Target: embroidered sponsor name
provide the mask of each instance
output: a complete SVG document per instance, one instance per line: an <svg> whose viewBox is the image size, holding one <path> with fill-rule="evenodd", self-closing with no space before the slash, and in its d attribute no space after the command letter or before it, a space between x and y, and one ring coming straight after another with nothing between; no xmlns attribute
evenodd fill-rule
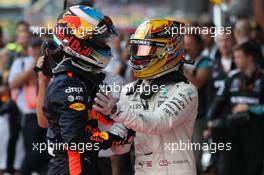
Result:
<svg viewBox="0 0 264 175"><path fill-rule="evenodd" d="M83 88L81 87L67 87L69 88L65 89L65 93L68 93L77 92L78 94L83 92Z"/></svg>
<svg viewBox="0 0 264 175"><path fill-rule="evenodd" d="M236 96L236 97L234 96L232 97L231 98L231 102L234 103L239 103L254 104L259 104L259 100L258 98L250 97Z"/></svg>

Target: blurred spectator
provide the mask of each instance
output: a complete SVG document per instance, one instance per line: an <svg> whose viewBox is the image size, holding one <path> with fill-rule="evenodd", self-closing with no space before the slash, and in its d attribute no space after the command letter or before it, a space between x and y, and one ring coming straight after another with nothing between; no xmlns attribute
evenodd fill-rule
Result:
<svg viewBox="0 0 264 175"><path fill-rule="evenodd" d="M214 60L216 56L217 52L217 47L214 40L215 36L216 28L215 30L215 25L212 23L208 23L204 25L203 24L203 28L208 28L206 29L210 32L206 33L204 31L201 35L203 40L204 45L204 49L202 53L203 56L206 57L211 58L209 59Z"/></svg>
<svg viewBox="0 0 264 175"><path fill-rule="evenodd" d="M124 32L125 33L120 33L120 36L111 43L112 48L114 56L106 68L106 70L114 73L115 74L119 75L124 78L126 83L128 83L132 81L134 79L132 70L130 66L128 66L129 62L129 48L130 50L129 43L129 39L131 35L130 33Z"/></svg>
<svg viewBox="0 0 264 175"><path fill-rule="evenodd" d="M15 160L16 154L16 149L18 149L17 144L18 139L19 135L20 126L19 121L19 112L14 101L10 99L10 94L7 82L7 76L8 76L5 71L5 66L3 66L7 63L8 59L8 51L5 47L4 43L3 42L3 32L1 27L0 29L0 44L2 48L1 50L0 48L0 77L1 75L0 84L0 112L1 120L0 125L5 125L6 127L1 128L1 135L3 134L6 136L1 138L1 145L0 152L5 151L6 152L0 154L0 169L3 169L4 174L5 173L9 173L13 174L19 166L18 163L19 165L20 158L16 159ZM20 152L22 153L17 154L19 156L23 155L23 151Z"/></svg>
<svg viewBox="0 0 264 175"><path fill-rule="evenodd" d="M251 38L259 45L263 45L263 32L261 26L257 25L256 26L252 28L251 34Z"/></svg>
<svg viewBox="0 0 264 175"><path fill-rule="evenodd" d="M194 128L193 137L193 142L202 144L203 139L202 135L205 125L205 121L204 119L206 115L206 95L207 97L206 88L207 81L209 74L209 69L210 59L207 57L202 56L203 45L203 41L200 35L194 34L190 34L185 36L185 47L187 60L188 59L195 61L195 65L186 65L184 68L184 73L185 75L188 79L190 81L197 87L198 91L199 97L198 116L197 116ZM195 157L198 171L201 171L201 150L195 150Z"/></svg>
<svg viewBox="0 0 264 175"><path fill-rule="evenodd" d="M216 58L212 63L208 80L207 93L207 97L208 107L209 107L211 103L217 95L221 94L224 89L225 81L227 79L229 72L235 69L235 65L233 59L233 50L232 48L235 42L233 36L233 35L225 33L224 33L217 36L217 43L220 53L220 57L216 57ZM205 130L203 135L205 139L209 139L211 138L214 143L218 143L222 142L223 144L224 140L222 138L223 133L225 133L225 130L219 121L221 117L220 116L214 120L214 128L211 130L213 131ZM203 167L204 171L214 171L214 172L218 169L215 167L219 164L218 159L218 151L217 153L211 154L211 160L207 160L211 162L210 166L212 167Z"/></svg>
<svg viewBox="0 0 264 175"><path fill-rule="evenodd" d="M185 46L186 54L187 59L190 59L196 62L195 63L194 65L186 65L184 71L186 76L198 89L201 93L203 91L206 84L209 73L209 65L210 61L208 57L205 57L201 54L203 49L203 43L202 39L200 35L193 34L189 35L185 35ZM200 117L203 117L205 113L205 109L200 107L199 112L201 112L197 115ZM202 97L201 95L198 97ZM204 100L203 98L203 102L204 104Z"/></svg>
<svg viewBox="0 0 264 175"><path fill-rule="evenodd" d="M6 45L4 43L3 30L2 26L0 26L0 49L1 49Z"/></svg>
<svg viewBox="0 0 264 175"><path fill-rule="evenodd" d="M124 77L125 83L125 84L131 81L132 81L133 76L132 75L132 71L128 65L127 67L128 61L129 54L128 56L129 43L128 45L130 35L129 35L125 33L121 33L119 37L117 39L113 40L111 44L114 56L110 61L108 65L105 69L105 70L121 76L122 77ZM112 163L112 167L113 175L130 175L134 174L133 168L134 166L134 150L132 149L133 150L123 155L113 155L111 159Z"/></svg>
<svg viewBox="0 0 264 175"><path fill-rule="evenodd" d="M22 32L29 32L30 25L25 21L18 21L16 25L16 34L18 35Z"/></svg>
<svg viewBox="0 0 264 175"><path fill-rule="evenodd" d="M252 39L261 47L262 57L264 54L264 38L263 31L260 25L256 25L252 30L251 35Z"/></svg>
<svg viewBox="0 0 264 175"><path fill-rule="evenodd" d="M6 48L8 52L7 53L8 58L6 63L4 67L3 80L5 82L7 82L8 77L10 68L13 62L16 58L21 57L27 56L27 50L28 42L31 36L29 29L29 25L27 22L23 21L19 21L16 25L16 39L14 43L12 42L7 44L5 48Z"/></svg>
<svg viewBox="0 0 264 175"><path fill-rule="evenodd" d="M118 68L117 66L117 71L120 76L124 77L126 83L130 83L131 82L135 79L133 73L132 68L128 65L129 63L129 59L130 55L129 52L130 46L129 41L131 34L129 33L123 33L118 42L119 42L119 56L120 63Z"/></svg>
<svg viewBox="0 0 264 175"><path fill-rule="evenodd" d="M255 62L256 59L255 54L255 45L248 41L236 46L234 52L234 61L238 70L235 70L230 73L227 80L225 81L224 88L216 97L211 106L207 116L210 122L208 122L208 128L211 129L214 127L214 120L220 117L225 127L225 133L222 133L222 137L224 137L227 142L231 143L232 150L226 151L221 151L220 154L218 167L219 167L218 175L232 175L236 174L243 175L261 175L263 164L263 141L264 117L263 119L264 111L264 75L257 66Z"/></svg>
<svg viewBox="0 0 264 175"><path fill-rule="evenodd" d="M1 144L5 145L7 145L1 149L6 150L5 156L4 160L2 160L4 163L4 172L7 173L13 174L17 171L14 167L16 151L17 139L18 141L20 127L19 120L19 112L16 105L14 101L9 98L10 97L8 87L5 85L1 85L0 96L1 97L0 104L0 113L1 117L6 116L6 124L8 128L8 129L2 131L4 132L6 137L7 137L7 140L5 141L1 139ZM1 160L3 157L0 158ZM21 155L23 154L18 154Z"/></svg>
<svg viewBox="0 0 264 175"><path fill-rule="evenodd" d="M245 19L242 19L240 20L235 24L234 33L235 38L237 43L239 44L244 42L250 39L251 35L251 28L249 20Z"/></svg>
<svg viewBox="0 0 264 175"><path fill-rule="evenodd" d="M113 56L108 64L104 70L109 71L107 72L112 72L113 74L118 75L119 73L118 71L121 63L120 62L120 52L119 39L114 39L116 40L111 41L110 45L114 47L111 47L111 50L113 54Z"/></svg>
<svg viewBox="0 0 264 175"><path fill-rule="evenodd" d="M45 138L45 131L38 126L36 114L36 102L37 86L36 77L33 71L35 64L40 55L40 50L42 41L37 38L32 38L29 43L28 52L29 56L17 58L13 63L10 72L9 79L9 83L12 93L12 97L17 103L18 107L22 114L21 120L21 124L24 144L25 153L25 157L23 161L20 174L23 175L29 175L33 172L40 172L41 166L45 164L43 164L43 159L41 159L41 155L37 150L33 151L32 148L33 143L37 143L44 142Z"/></svg>
<svg viewBox="0 0 264 175"><path fill-rule="evenodd" d="M247 41L251 42L256 46L254 47L255 51L254 52L256 56L256 60L257 66L261 68L262 69L264 69L264 61L261 49L261 45L258 44L258 40L253 40L251 37L252 32L252 28L248 19L240 19L235 25L234 33L237 45Z"/></svg>
<svg viewBox="0 0 264 175"><path fill-rule="evenodd" d="M212 65L210 71L208 82L208 102L214 101L213 100L215 96L220 94L224 87L224 82L227 77L228 73L232 70L235 69L235 65L233 61L233 51L232 49L235 43L233 36L230 34L224 33L217 36L217 43L220 53L219 57L214 58L216 60L211 63Z"/></svg>
<svg viewBox="0 0 264 175"><path fill-rule="evenodd" d="M5 65L8 58L7 55L7 51L4 47L3 49L0 49L0 71L1 81L2 81L4 69L4 65Z"/></svg>
<svg viewBox="0 0 264 175"><path fill-rule="evenodd" d="M27 54L27 48L30 37L30 33L27 31L21 31L17 36L16 42L14 43L8 43L6 47L9 52L8 53L8 60L6 66L5 64L5 69L9 70L12 64L15 59L16 58L24 56L28 55Z"/></svg>

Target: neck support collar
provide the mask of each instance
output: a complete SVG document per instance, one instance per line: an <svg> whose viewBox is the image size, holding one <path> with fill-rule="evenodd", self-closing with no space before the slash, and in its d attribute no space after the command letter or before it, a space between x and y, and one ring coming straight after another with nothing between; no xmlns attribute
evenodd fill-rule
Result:
<svg viewBox="0 0 264 175"><path fill-rule="evenodd" d="M86 71L77 67L72 64L72 59L70 58L68 58L64 60L66 61L61 62L58 66L53 69L53 75L57 76L56 75L64 73L71 72L79 77L83 80L88 83L90 83L99 88L99 86L103 81L105 77L105 73L101 72L97 73L90 71Z"/></svg>

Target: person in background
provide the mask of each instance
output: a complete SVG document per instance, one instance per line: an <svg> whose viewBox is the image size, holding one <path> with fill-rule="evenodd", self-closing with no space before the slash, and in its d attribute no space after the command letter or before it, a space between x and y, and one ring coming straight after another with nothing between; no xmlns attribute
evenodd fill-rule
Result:
<svg viewBox="0 0 264 175"><path fill-rule="evenodd" d="M15 165L19 164L20 157L19 159L18 157L23 155L23 150L19 153L15 150L20 148L18 147L17 149L17 143L19 136L20 127L19 116L19 112L17 108L16 104L10 97L10 93L8 85L9 84L5 81L4 80L3 76L4 70L4 66L7 60L7 51L4 47L3 49L0 49L0 77L1 75L0 82L0 117L1 115L0 120L1 120L0 125L3 126L7 126L1 128L0 135L4 135L4 136L3 138L2 136L0 141L1 145L0 152L3 151L5 152L1 153L0 154L0 165L0 169L3 169L3 173L15 174L14 173L18 170L16 169L20 168Z"/></svg>
<svg viewBox="0 0 264 175"><path fill-rule="evenodd" d="M2 64L2 72L1 72L3 87L2 85L1 92L6 100L3 105L2 111L8 115L8 123L9 133L7 147L7 153L6 166L4 172L13 174L16 170L20 168L21 161L25 151L15 151L21 149L22 145L21 140L19 142L20 124L20 115L15 102L10 97L10 91L8 83L9 71L12 63L14 59L18 57L27 55L27 49L28 43L30 36L28 23L23 21L19 21L16 25L16 30L17 34L16 37L16 42L6 44L4 48L4 54L2 58L4 58Z"/></svg>
<svg viewBox="0 0 264 175"><path fill-rule="evenodd" d="M235 64L233 58L233 49L232 49L235 43L233 36L233 35L225 33L218 35L216 41L217 41L217 45L219 49L220 53L219 57L216 57L215 61L211 62L210 65L210 72L208 80L207 88L207 92L208 96L207 101L211 103L215 97L216 96L220 94L222 92L224 88L224 83L230 71L234 70L235 68ZM210 104L207 105L210 106Z"/></svg>
<svg viewBox="0 0 264 175"><path fill-rule="evenodd" d="M0 125L3 126L5 125L6 127L1 128L0 134L4 134L4 138L2 136L0 141L1 145L0 151L1 153L1 150L6 152L0 154L0 160L3 164L0 163L0 169L4 169L3 170L4 173L13 174L17 171L19 167L15 166L20 163L18 161L22 159L18 156L24 155L22 150L21 152L15 151L20 148L16 148L19 136L20 126L19 120L19 116L20 114L16 104L10 97L10 92L7 84L2 84L2 82L1 81L0 90L0 116L1 120Z"/></svg>
<svg viewBox="0 0 264 175"><path fill-rule="evenodd" d="M264 36L263 31L260 25L256 25L252 30L251 35L252 39L260 46L262 54L263 57L264 55Z"/></svg>
<svg viewBox="0 0 264 175"><path fill-rule="evenodd" d="M210 72L208 80L207 91L207 99L208 105L207 109L208 109L216 96L222 93L222 92L224 88L226 78L227 79L228 75L231 71L235 69L235 66L233 58L233 51L232 49L235 43L233 36L233 35L225 33L221 34L219 34L216 39L218 48L220 52L220 57L216 57L214 61L212 62L212 66L210 66ZM223 128L222 123L219 122L220 118L216 118L214 122L214 127L211 132L211 130L206 129L203 134L204 139L206 139L210 142L211 141L215 143L222 143L226 141L223 138L223 133L225 133L225 128ZM222 162L218 162L219 155L218 151L217 153L211 154L211 158L208 161L210 162L208 167L203 167L203 170L215 173L217 172L217 165Z"/></svg>
<svg viewBox="0 0 264 175"><path fill-rule="evenodd" d="M250 40L251 36L251 28L252 30L250 23L248 19L242 19L240 20L235 23L234 32L235 39L237 44L240 44L246 41Z"/></svg>
<svg viewBox="0 0 264 175"><path fill-rule="evenodd" d="M20 172L21 175L29 175L33 172L37 172L40 173L43 163L43 155L37 151L32 151L33 143L45 142L45 131L38 126L36 112L36 102L37 86L36 77L33 70L36 62L40 55L40 50L42 42L40 38L32 38L29 43L28 50L28 55L30 56L17 58L13 63L11 67L8 82L9 82L9 86L12 92L12 97L17 103L19 109L21 113L21 123L22 131L25 153L25 155Z"/></svg>
<svg viewBox="0 0 264 175"><path fill-rule="evenodd" d="M116 42L115 45L120 45L115 47L119 50L119 64L117 67L116 72L121 76L124 78L126 83L129 83L135 80L132 69L129 65L129 56L130 58L129 51L130 47L129 40L131 33L125 33L127 32L123 33L122 37L119 37L119 41Z"/></svg>
<svg viewBox="0 0 264 175"><path fill-rule="evenodd" d="M3 78L4 66L7 60L7 49L5 49L5 45L6 45L4 42L4 35L2 26L0 26L0 81L2 86L3 84Z"/></svg>
<svg viewBox="0 0 264 175"><path fill-rule="evenodd" d="M185 66L184 72L187 77L198 89L202 89L204 86L208 77L209 73L209 67L210 59L207 57L205 57L201 54L203 49L203 41L200 35L194 34L188 34L190 35L185 35L185 48L187 60L188 58L196 63L193 65L189 65Z"/></svg>
<svg viewBox="0 0 264 175"><path fill-rule="evenodd" d="M219 54L217 46L215 43L214 38L215 40L216 32L215 34L216 30L215 25L212 23L207 23L203 25L203 29L205 27L209 31L208 33L202 32L201 36L202 36L203 41L204 45L204 50L203 48L202 55L205 57L207 57L211 59L212 60L214 60L217 55Z"/></svg>
<svg viewBox="0 0 264 175"><path fill-rule="evenodd" d="M19 35L19 33L24 32L29 32L30 30L30 26L28 22L21 20L22 21L18 21L16 25L16 34Z"/></svg>
<svg viewBox="0 0 264 175"><path fill-rule="evenodd" d="M117 46L119 46L119 35L118 37L111 41L110 41L109 45L113 46L111 47L113 54L113 56L108 64L104 70L112 73L116 75L118 75L119 72L118 71L121 63L120 62L120 55L121 49Z"/></svg>
<svg viewBox="0 0 264 175"><path fill-rule="evenodd" d="M4 40L3 29L1 25L0 28L0 49L4 48L5 46Z"/></svg>
<svg viewBox="0 0 264 175"><path fill-rule="evenodd" d="M259 175L262 173L263 163L263 141L264 137L263 133L264 123L264 73L257 67L256 62L257 54L255 51L255 45L248 41L234 47L234 60L235 64L238 69L234 70L229 73L228 78L225 82L223 90L217 94L208 112L207 117L208 121L207 126L209 130L213 130L214 120L220 117L225 127L225 132L224 137L227 142L231 143L231 150L221 151L220 154L218 168L218 175L232 175L236 174L243 175ZM225 106L225 110L223 110L222 106Z"/></svg>
<svg viewBox="0 0 264 175"><path fill-rule="evenodd" d="M122 31L125 33L121 33L121 34L116 41L115 39L113 45L115 51L117 51L117 56L118 60L116 60L115 67L113 70L113 72L118 74L119 75L124 78L125 84L132 82L135 78L133 75L132 69L129 65L129 39L131 34L127 31ZM133 145L132 148L129 152L125 154L119 155L116 154L112 156L112 164L113 174L116 175L130 175L134 174L134 159L135 155L134 149Z"/></svg>
<svg viewBox="0 0 264 175"><path fill-rule="evenodd" d="M121 85L123 85L127 84L128 80L128 78L124 76L125 72L125 67L127 68L130 66L126 66L128 60L128 56L126 59L123 59L125 54L128 53L125 45L129 39L127 35L129 35L126 33L122 33L108 44L112 47L111 48L113 53L113 56L107 66L104 70L114 75L111 77L120 76L124 79L124 83ZM134 153L135 152L131 151L130 152L123 155L115 155L111 154L112 168L113 174L116 175L132 175L134 171L133 172ZM99 129L101 127L100 126L106 130L107 130L107 126L109 128L110 126L99 125ZM120 94L117 95L118 99ZM116 85L119 82L115 82ZM111 84L110 82L107 84ZM104 152L106 151L102 151L100 152ZM99 156L101 155L103 154L99 154Z"/></svg>
<svg viewBox="0 0 264 175"><path fill-rule="evenodd" d="M202 144L203 139L202 134L205 127L206 106L207 93L206 92L206 87L209 74L210 59L208 57L204 57L202 54L203 46L203 41L200 35L196 34L187 34L189 35L185 35L185 47L186 55L187 59L191 60L195 62L194 65L188 65L184 66L184 74L190 82L192 82L196 87L198 89L199 99L198 114L195 123L193 135L193 142ZM201 155L202 151L200 150L195 150L195 156L197 165L197 169L199 173L201 170Z"/></svg>
<svg viewBox="0 0 264 175"><path fill-rule="evenodd" d="M16 25L16 31L15 42L8 43L6 46L6 48L8 51L8 60L5 66L5 69L8 71L10 68L15 58L26 56L27 56L27 48L31 33L30 32L29 25L27 22L23 21L18 21Z"/></svg>
<svg viewBox="0 0 264 175"><path fill-rule="evenodd" d="M249 20L247 19L242 19L236 22L238 23L235 24L234 33L235 39L237 44L241 44L241 43L249 41L250 42L254 45L255 45L254 50L255 48L256 58L256 63L259 68L264 69L264 61L262 52L261 47L262 46L258 44L258 42L251 37L252 35L252 28Z"/></svg>

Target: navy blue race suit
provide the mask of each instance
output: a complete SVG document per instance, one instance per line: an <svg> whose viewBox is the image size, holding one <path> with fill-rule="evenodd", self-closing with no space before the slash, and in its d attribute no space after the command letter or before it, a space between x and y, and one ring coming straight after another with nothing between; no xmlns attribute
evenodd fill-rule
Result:
<svg viewBox="0 0 264 175"><path fill-rule="evenodd" d="M68 174L74 175L81 174L90 175L98 174L96 162L98 158L98 151L101 149L108 149L111 145L120 141L120 138L108 132L100 132L98 128L98 121L96 117L92 117L89 113L91 111L94 97L99 88L98 86L104 78L104 73L95 74L75 68L71 64L71 59L64 61L64 62L54 70L54 77L51 81L46 91L44 109L48 122L47 140L52 148L50 152L54 155L49 164L48 174L51 175L70 175Z"/></svg>

